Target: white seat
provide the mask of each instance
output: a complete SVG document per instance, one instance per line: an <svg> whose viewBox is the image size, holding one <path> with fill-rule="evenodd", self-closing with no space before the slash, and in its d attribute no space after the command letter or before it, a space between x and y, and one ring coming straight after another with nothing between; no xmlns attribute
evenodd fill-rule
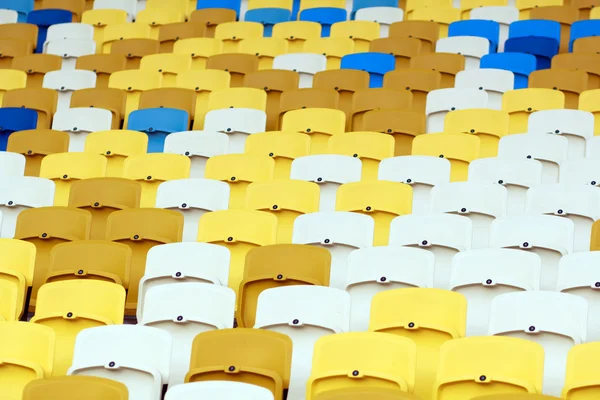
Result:
<svg viewBox="0 0 600 400"><path fill-rule="evenodd" d="M137 4L136 0L94 0L93 9L120 9L126 11L128 15L128 22L130 22L134 19L136 15L139 10L137 10Z"/></svg>
<svg viewBox="0 0 600 400"><path fill-rule="evenodd" d="M8 9L0 9L0 24L8 24L17 23L18 21L18 12L14 10Z"/></svg>
<svg viewBox="0 0 600 400"><path fill-rule="evenodd" d="M406 215L397 217L391 222L389 242L389 246L404 246L417 247L432 252L435 257L434 287L445 289L449 288L450 275L452 258L456 253L471 249L472 236L472 221L468 218L463 216L448 214L426 216Z"/></svg>
<svg viewBox="0 0 600 400"><path fill-rule="evenodd" d="M527 193L527 198L526 211L531 214L545 214L558 216L572 220L574 224L574 236L573 251L576 252L589 250L592 225L596 220L600 219L600 194L597 188L592 186L568 184L550 184L546 185L539 185L530 189Z"/></svg>
<svg viewBox="0 0 600 400"><path fill-rule="evenodd" d="M226 247L204 243L181 242L156 246L148 251L144 275L140 281L138 298L143 299L147 291L154 287L174 283L197 282L209 283L221 286L227 286L228 282L230 258L230 251ZM138 320L143 315L143 302L138 304L137 311Z"/></svg>
<svg viewBox="0 0 600 400"><path fill-rule="evenodd" d="M200 399L213 400L230 400L234 399L255 400L274 400L274 396L270 390L259 386L245 383L230 381L206 381L202 382L187 383L170 387L165 396L165 400L196 400Z"/></svg>
<svg viewBox="0 0 600 400"><path fill-rule="evenodd" d="M456 74L455 81L455 88L468 88L482 90L488 92L488 108L498 110L502 110L502 97L505 92L514 89L514 73L510 71L498 69L473 69L460 71Z"/></svg>
<svg viewBox="0 0 600 400"><path fill-rule="evenodd" d="M559 175L559 167L561 163L567 159L568 146L569 142L566 138L558 135L536 134L516 134L502 137L499 142L498 153L498 158L515 159L536 159L542 163L542 183L557 183Z"/></svg>
<svg viewBox="0 0 600 400"><path fill-rule="evenodd" d="M62 65L62 70L75 70L77 58L81 56L96 54L96 42L92 39L56 39L46 43L45 53L59 56L63 58Z"/></svg>
<svg viewBox="0 0 600 400"><path fill-rule="evenodd" d="M542 173L542 164L536 160L521 159L484 158L472 161L469 165L468 176L468 181L478 183L497 183L503 185L507 190L507 215L513 215L525 212L526 195L527 191L530 187L541 183Z"/></svg>
<svg viewBox="0 0 600 400"><path fill-rule="evenodd" d="M493 183L459 182L436 185L431 191L430 210L431 214L440 213L449 213L462 215L468 217L472 220L472 249L488 248L490 227L493 220L506 216L508 192L504 186Z"/></svg>
<svg viewBox="0 0 600 400"><path fill-rule="evenodd" d="M292 161L290 179L301 180L313 182L318 184L320 189L320 202L319 211L324 212L335 211L336 197L337 190L342 184L361 181L362 163L360 159L350 156L326 154L299 157Z"/></svg>
<svg viewBox="0 0 600 400"><path fill-rule="evenodd" d="M0 209L3 215L2 222L0 225L0 237L5 238L13 238L14 236L18 214L25 209L32 208L52 206L54 202L55 184L52 180L43 178L19 176L9 176L7 177L0 177Z"/></svg>
<svg viewBox="0 0 600 400"><path fill-rule="evenodd" d="M454 37L441 38L436 43L436 53L447 53L462 54L465 58L465 70L479 69L480 64L480 60L484 55L489 54L490 43L488 39L482 37L470 36L452 36Z"/></svg>
<svg viewBox="0 0 600 400"><path fill-rule="evenodd" d="M204 130L209 131L225 133L229 138L228 154L244 153L246 139L248 135L256 133L261 133L266 131L266 123L267 117L265 112L256 109L234 108L228 109L221 109L209 111L206 115L204 125Z"/></svg>
<svg viewBox="0 0 600 400"><path fill-rule="evenodd" d="M96 75L93 71L81 70L61 70L48 72L44 75L43 84L43 88L58 90L57 111L70 108L71 97L73 92L74 91L82 89L95 88L96 84Z"/></svg>
<svg viewBox="0 0 600 400"><path fill-rule="evenodd" d="M398 7L369 7L360 9L355 14L355 20L372 21L380 24L380 38L384 38L388 37L390 25L396 22L404 21L404 11Z"/></svg>
<svg viewBox="0 0 600 400"><path fill-rule="evenodd" d="M372 217L362 214L347 212L317 212L298 216L294 222L292 244L307 244L328 249L332 256L331 263L330 286L339 289L345 289L347 282L347 260L350 253L355 249L372 247L374 232L374 221Z"/></svg>
<svg viewBox="0 0 600 400"><path fill-rule="evenodd" d="M600 184L600 159L596 159L582 158L584 159L570 160L566 161L561 164L560 169L559 183L581 185L589 185L598 187Z"/></svg>
<svg viewBox="0 0 600 400"><path fill-rule="evenodd" d="M433 186L444 183L450 182L451 163L446 158L442 158L430 156L399 156L382 160L379 166L378 179L403 183L410 185L413 190L413 203L412 214L428 214L429 208L430 192Z"/></svg>
<svg viewBox="0 0 600 400"><path fill-rule="evenodd" d="M567 109L558 109L556 110L546 110L533 112L529 117L528 122L528 133L542 133L560 135L568 138L568 159L577 159L585 157L586 145L586 141L590 138L594 136L594 116L591 112Z"/></svg>
<svg viewBox="0 0 600 400"><path fill-rule="evenodd" d="M453 258L450 285L450 289L465 296L468 300L467 319L467 336L485 336L488 330L489 320L489 309L492 301L496 296L507 293L536 290L540 290L541 258L536 254L510 249L479 249L459 253Z"/></svg>
<svg viewBox="0 0 600 400"><path fill-rule="evenodd" d="M2 151L0 151L0 177L24 176L26 160L24 155L17 153Z"/></svg>
<svg viewBox="0 0 600 400"><path fill-rule="evenodd" d="M94 27L91 25L83 23L61 23L59 24L55 24L50 26L47 31L46 42L57 40L66 39L78 39L82 40L94 38Z"/></svg>
<svg viewBox="0 0 600 400"><path fill-rule="evenodd" d="M530 340L541 344L544 348L545 355L543 393L549 395L560 396L565 377L567 355L571 347L578 344L585 343L586 338L588 311L587 301L577 296L563 293L539 291L529 291L499 295L493 300L490 311L490 322L488 334L515 337Z"/></svg>
<svg viewBox="0 0 600 400"><path fill-rule="evenodd" d="M426 105L427 125L427 133L444 132L444 122L446 114L451 111L475 108L487 108L488 95L485 91L476 89L464 88L449 88L445 89L439 89L430 91L427 95Z"/></svg>
<svg viewBox="0 0 600 400"><path fill-rule="evenodd" d="M321 54L305 53L291 53L287 54L279 55L274 58L272 69L279 69L297 71L300 75L299 88L311 88L314 75L318 72L326 70L327 64L327 57Z"/></svg>
<svg viewBox="0 0 600 400"><path fill-rule="evenodd" d="M178 132L167 135L164 146L164 152L184 155L190 158L191 163L190 178L203 178L207 159L213 156L226 154L229 146L229 138L226 133L203 131L186 131L184 132Z"/></svg>
<svg viewBox="0 0 600 400"><path fill-rule="evenodd" d="M588 319L587 340L589 342L600 341L600 320L598 317L600 310L600 275L598 272L598 267L600 260L600 251L589 251L566 255L562 257L559 263L557 290L564 293L568 293L579 296L587 300L589 309Z"/></svg>
<svg viewBox="0 0 600 400"><path fill-rule="evenodd" d="M253 328L264 329L281 333L291 337L293 344L291 376L287 400L306 400L306 386L311 370L314 344L320 337L333 334L349 332L350 312L350 295L343 290L327 287L312 285L295 285L268 289L261 292L258 298L255 324Z"/></svg>
<svg viewBox="0 0 600 400"><path fill-rule="evenodd" d="M561 257L573 252L573 241L574 225L572 221L566 218L544 215L523 215L521 216L509 217L495 220L492 224L490 243L490 248L510 248L533 252L539 255L542 261L541 280L541 290L556 290L558 264Z"/></svg>
<svg viewBox="0 0 600 400"><path fill-rule="evenodd" d="M129 400L160 400L162 396L162 386L168 382L170 368L172 339L169 332L159 329L138 325L109 325L82 330L77 336L75 343L73 362L67 375L81 375L102 377L118 381L126 385L129 392Z"/></svg>
<svg viewBox="0 0 600 400"><path fill-rule="evenodd" d="M588 140L586 146L586 156L584 157L591 159L600 159L600 136L595 136L589 139Z"/></svg>
<svg viewBox="0 0 600 400"><path fill-rule="evenodd" d="M191 282L187 283L179 283L156 286L145 292L145 297L141 300L144 304L143 311L139 324L161 329L169 332L173 340L171 356L171 363L168 386L184 383L185 376L189 369L190 357L192 350L192 343L195 336L203 332L220 329L233 328L236 299L235 293L231 288L206 283Z"/></svg>
<svg viewBox="0 0 600 400"><path fill-rule="evenodd" d="M515 21L519 20L519 10L511 4L508 6L489 6L473 8L470 14L470 19L475 19L492 20L498 22L500 25L500 31L498 47L498 52L504 52L504 44L508 37L510 24Z"/></svg>
<svg viewBox="0 0 600 400"><path fill-rule="evenodd" d="M421 249L398 246L379 246L375 247L356 250L351 253L348 260L348 281L346 289L352 298L350 326L351 331L368 331L371 303L373 296L380 292L395 289L416 287L427 288L432 288L434 284L435 257L432 252Z"/></svg>
<svg viewBox="0 0 600 400"><path fill-rule="evenodd" d="M92 108L83 107L79 108L63 108L55 113L52 124L52 129L67 132L69 133L69 152L84 152L86 138L90 133L94 132L110 130L112 126L112 120L113 116L110 110L99 108Z"/></svg>
<svg viewBox="0 0 600 400"><path fill-rule="evenodd" d="M198 233L198 223L201 216L208 212L220 210L227 210L229 205L230 188L226 182L208 179L181 179L167 181L160 184L157 191L156 204L156 208L161 208L179 211L184 217L184 222L183 241L188 242L196 242Z"/></svg>

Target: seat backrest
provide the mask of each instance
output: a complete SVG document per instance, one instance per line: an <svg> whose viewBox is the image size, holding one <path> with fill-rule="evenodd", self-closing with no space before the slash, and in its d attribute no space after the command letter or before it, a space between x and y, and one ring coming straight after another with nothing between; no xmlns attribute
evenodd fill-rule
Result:
<svg viewBox="0 0 600 400"><path fill-rule="evenodd" d="M49 376L53 373L53 368L55 341L56 334L52 328L42 325L24 322L14 322L4 321L0 326L0 331L4 339L0 343L0 353L2 357L7 359L16 360L26 368L30 368L32 364L39 368L45 376ZM22 382L15 382L17 387L15 393L23 388ZM17 373L14 378L22 377L22 375Z"/></svg>
<svg viewBox="0 0 600 400"><path fill-rule="evenodd" d="M190 383L183 385L177 385L168 390L166 394L165 400L192 400L199 397L209 397L218 400L224 400L230 398L235 398L239 397L248 399L259 400L273 400L274 396L269 390L262 387L246 383L227 381L207 381L201 382ZM236 13L232 11L234 17Z"/></svg>
<svg viewBox="0 0 600 400"><path fill-rule="evenodd" d="M103 378L87 376L66 376L64 377L57 377L35 380L26 385L23 391L23 400L49 400L57 398L70 399L76 399L82 396L92 400L126 400L130 397L127 387L122 383L112 380Z"/></svg>

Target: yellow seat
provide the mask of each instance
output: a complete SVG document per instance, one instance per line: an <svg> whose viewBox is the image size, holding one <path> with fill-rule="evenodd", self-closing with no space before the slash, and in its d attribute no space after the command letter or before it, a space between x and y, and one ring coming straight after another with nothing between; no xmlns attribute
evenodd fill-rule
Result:
<svg viewBox="0 0 600 400"><path fill-rule="evenodd" d="M114 283L91 280L69 280L60 282L49 283L42 286L39 291L35 314L30 322L52 328L56 334L56 342L53 375L58 376L65 375L72 362L75 339L78 333L84 329L107 325L123 324L125 300L125 289L120 285Z"/></svg>
<svg viewBox="0 0 600 400"><path fill-rule="evenodd" d="M253 54L257 56L259 60L258 69L262 70L267 69L272 69L273 60L276 56L288 53L288 43L285 39L269 37L265 37L261 38L249 38L241 41L238 47L238 53Z"/></svg>
<svg viewBox="0 0 600 400"><path fill-rule="evenodd" d="M278 8L287 9L291 11L293 4L293 0L248 0L248 10L266 8Z"/></svg>
<svg viewBox="0 0 600 400"><path fill-rule="evenodd" d="M307 386L307 400L311 400L322 394L342 389L356 388L373 389L391 389L403 392L412 392L415 382L416 346L412 341L398 336L369 332L353 332L324 336L318 339L315 343L311 374Z"/></svg>
<svg viewBox="0 0 600 400"><path fill-rule="evenodd" d="M292 53L304 51L304 46L307 40L320 38L322 29L320 24L316 22L306 21L290 21L288 22L283 22L275 24L272 31L272 37L285 39L288 44L288 52Z"/></svg>
<svg viewBox="0 0 600 400"><path fill-rule="evenodd" d="M567 360L567 368L565 384L563 388L562 398L568 400L581 400L596 399L600 393L600 385L596 377L598 370L597 357L600 352L600 342L593 342L575 346L570 349Z"/></svg>
<svg viewBox="0 0 600 400"><path fill-rule="evenodd" d="M438 23L439 29L439 38L444 38L448 36L448 26L453 22L461 20L461 10L453 7L441 7L416 8L410 13L409 20L422 21L433 21Z"/></svg>
<svg viewBox="0 0 600 400"><path fill-rule="evenodd" d="M265 91L260 89L250 88L237 87L220 90L216 90L210 93L208 100L208 110L213 110L231 108L247 108L265 111L267 102L267 95Z"/></svg>
<svg viewBox="0 0 600 400"><path fill-rule="evenodd" d="M109 88L120 89L126 91L126 102L125 109L124 126L127 126L128 122L128 117L131 112L137 110L139 105L139 99L141 92L145 90L156 89L162 87L163 74L153 71L131 70L125 70L112 73L109 79Z"/></svg>
<svg viewBox="0 0 600 400"><path fill-rule="evenodd" d="M108 25L104 28L102 48L102 53L107 54L111 53L112 44L113 42L127 39L151 39L151 27L145 24L127 23L115 24Z"/></svg>
<svg viewBox="0 0 600 400"><path fill-rule="evenodd" d="M413 140L412 155L423 155L443 158L447 158L451 164L451 182L467 181L468 176L468 171L469 163L479 157L480 149L480 137L464 134L443 133L445 134L433 134L419 135Z"/></svg>
<svg viewBox="0 0 600 400"><path fill-rule="evenodd" d="M146 5L146 9L151 9L164 10L166 9L176 11L181 14L185 17L189 16L190 14L196 8L190 9L190 0L147 0ZM139 12L136 18L136 23L139 16Z"/></svg>
<svg viewBox="0 0 600 400"><path fill-rule="evenodd" d="M466 20L470 19L471 11L472 9L481 7L502 6L508 6L508 0L461 0L460 3L461 15L461 19Z"/></svg>
<svg viewBox="0 0 600 400"><path fill-rule="evenodd" d="M466 336L466 322L467 300L462 294L446 290L426 288L411 288L384 291L377 294L373 297L369 325L369 331L393 334L410 339L416 344L417 352L415 394L427 399L431 398L436 376L440 353L440 348L445 342Z"/></svg>
<svg viewBox="0 0 600 400"><path fill-rule="evenodd" d="M332 136L329 140L329 152L333 154L338 154L351 156L360 159L362 163L362 181L368 181L377 180L379 164L383 159L393 157L395 148L395 139L390 135L374 132L352 132Z"/></svg>
<svg viewBox="0 0 600 400"><path fill-rule="evenodd" d="M363 119L363 130L379 132L393 136L395 143L395 149L394 156L410 155L412 150L412 143L415 137L425 133L426 129L426 118L425 113L411 110L385 109L379 109L365 113Z"/></svg>
<svg viewBox="0 0 600 400"><path fill-rule="evenodd" d="M301 0L299 10L302 11L306 9L315 8L346 8L346 0Z"/></svg>
<svg viewBox="0 0 600 400"><path fill-rule="evenodd" d="M0 322L0 357L2 361L2 373L0 377L0 389L3 400L22 400L23 388L31 381L49 377L52 375L55 351L55 333L51 328L26 322Z"/></svg>
<svg viewBox="0 0 600 400"><path fill-rule="evenodd" d="M218 91L230 88L230 82L231 78L228 72L219 70L209 69L207 70L191 70L178 74L176 80L176 87L194 90L196 94L195 119L193 125L193 130L203 130L205 116L208 111L209 94L213 91Z"/></svg>
<svg viewBox="0 0 600 400"><path fill-rule="evenodd" d="M220 40L212 38L187 38L176 41L173 47L173 54L185 54L192 57L192 63L191 70L202 70L206 68L206 62L208 57L222 53L222 43Z"/></svg>
<svg viewBox="0 0 600 400"><path fill-rule="evenodd" d="M162 25L185 22L185 15L181 12L171 7L165 8L147 8L137 13L135 23L147 25L150 29L150 39L159 39L159 32Z"/></svg>
<svg viewBox="0 0 600 400"><path fill-rule="evenodd" d="M270 132L248 135L245 146L245 153L255 155L266 155L275 159L275 167L273 179L289 179L293 160L299 157L305 156L310 154L310 137L305 134L284 131L282 132Z"/></svg>
<svg viewBox="0 0 600 400"><path fill-rule="evenodd" d="M233 154L210 157L207 161L205 172L205 178L220 180L228 183L230 188L230 196L229 209L241 209L245 207L246 189L250 183L268 181L273 179L275 166L275 161L270 157L266 155Z"/></svg>
<svg viewBox="0 0 600 400"><path fill-rule="evenodd" d="M66 376L64 377L55 377L47 379L40 379L30 382L25 388L23 392L23 400L53 400L57 399L70 400L82 399L93 400L129 400L129 393L126 384L109 379L89 376Z"/></svg>
<svg viewBox="0 0 600 400"><path fill-rule="evenodd" d="M528 88L524 89L513 90L505 92L502 97L502 110L508 113L510 117L509 128L509 134L522 133L527 133L529 115L535 111L555 109L563 109L565 104L565 95L560 91L551 89L535 88Z"/></svg>
<svg viewBox="0 0 600 400"><path fill-rule="evenodd" d="M92 25L94 28L94 39L97 45L97 53L103 53L104 33L106 27L112 25L117 25L126 24L128 19L127 12L124 10L110 9L94 9L85 11L82 15L82 23Z"/></svg>
<svg viewBox="0 0 600 400"><path fill-rule="evenodd" d="M304 44L303 52L321 54L327 56L327 70L335 69L339 69L341 64L341 60L343 56L354 53L355 49L355 41L349 38L341 37L326 37L322 38L312 38L307 40Z"/></svg>
<svg viewBox="0 0 600 400"><path fill-rule="evenodd" d="M175 87L176 77L177 74L190 70L192 66L192 59L191 55L183 54L164 53L160 54L153 54L142 57L140 64L140 70L155 71L162 74L162 87Z"/></svg>
<svg viewBox="0 0 600 400"><path fill-rule="evenodd" d="M318 108L308 108L289 111L284 114L282 126L282 131L297 132L310 135L310 154L326 154L328 151L330 137L337 134L344 133L345 129L346 117L344 112L336 109Z"/></svg>
<svg viewBox="0 0 600 400"><path fill-rule="evenodd" d="M263 25L261 23L253 22L243 22L240 21L236 22L227 22L217 25L214 38L221 40L223 44L222 53L237 53L240 41L244 39L255 38L259 38L263 37L264 29Z"/></svg>
<svg viewBox="0 0 600 400"><path fill-rule="evenodd" d="M251 210L233 210L216 211L204 214L200 219L198 234L198 242L217 244L228 248L231 255L229 273L228 286L237 292L244 274L244 268L246 255L250 249L257 247L276 244L277 236L277 217L269 213Z"/></svg>
<svg viewBox="0 0 600 400"><path fill-rule="evenodd" d="M503 111L487 109L468 109L466 110L457 110L446 115L444 122L444 132L449 133L463 133L476 135L480 140L480 158L496 157L498 152L498 143L502 137L508 135L509 123L509 114Z"/></svg>
<svg viewBox="0 0 600 400"><path fill-rule="evenodd" d="M563 6L563 0L515 0L514 6L519 10L519 20L529 19L531 9L538 7L557 6Z"/></svg>
<svg viewBox="0 0 600 400"><path fill-rule="evenodd" d="M102 155L106 157L107 163L106 172L105 177L123 177L123 165L126 158L132 156L146 154L148 143L148 135L142 132L126 130L111 130L105 131L94 132L88 135L85 142L84 152Z"/></svg>
<svg viewBox="0 0 600 400"><path fill-rule="evenodd" d="M319 211L320 197L320 189L317 183L304 181L287 179L253 183L249 185L246 191L246 209L269 212L277 217L277 243L291 243L294 221L298 216Z"/></svg>
<svg viewBox="0 0 600 400"><path fill-rule="evenodd" d="M370 216L375 220L374 246L382 246L388 244L390 224L395 217L412 213L412 188L408 185L400 183L387 181L369 181L367 182L359 182L347 183L340 186L337 191L336 202L336 210L341 211L356 212Z"/></svg>
<svg viewBox="0 0 600 400"><path fill-rule="evenodd" d="M9 69L0 69L0 104L2 104L4 93L9 90L26 88L27 78L27 73L23 71L19 70Z"/></svg>
<svg viewBox="0 0 600 400"><path fill-rule="evenodd" d="M405 13L405 20L411 18L408 18L415 9L423 8L436 7L443 7L445 8L453 6L453 0L406 0Z"/></svg>
<svg viewBox="0 0 600 400"><path fill-rule="evenodd" d="M380 38L380 27L379 23L368 21L359 21L355 20L353 21L345 21L332 24L331 29L330 36L334 38L351 38L354 42L354 52L369 52L370 41Z"/></svg>
<svg viewBox="0 0 600 400"><path fill-rule="evenodd" d="M589 19L600 19L600 9L596 7L592 7L590 11L589 9Z"/></svg>
<svg viewBox="0 0 600 400"><path fill-rule="evenodd" d="M185 378L185 383L217 380L239 382L260 386L272 391L274 400L283 400L283 390L288 388L291 373L292 351L292 341L290 337L281 333L264 330L241 328L216 330L202 333L196 336L193 342L191 354L190 369Z"/></svg>
<svg viewBox="0 0 600 400"><path fill-rule="evenodd" d="M544 355L544 349L540 344L518 338L494 336L470 337L448 341L441 346L439 364L433 399L454 400L472 399L477 396L500 394L507 395L496 400L521 399L519 394L532 393L541 393L543 377ZM538 399L534 396L531 400Z"/></svg>
<svg viewBox="0 0 600 400"><path fill-rule="evenodd" d="M154 207L156 202L156 194L158 187L161 183L169 180L189 178L191 163L190 159L184 155L164 153L152 153L129 157L125 161L123 167L123 177L137 181L142 184L142 192L141 196L140 207Z"/></svg>
<svg viewBox="0 0 600 400"><path fill-rule="evenodd" d="M479 396L474 398L470 400L560 400L560 398L552 396L549 396L541 394L498 394L500 395L483 396Z"/></svg>
<svg viewBox="0 0 600 400"><path fill-rule="evenodd" d="M127 293L127 299L124 307L127 315L135 315L138 301L139 283L144 274L147 254L151 248L158 245L178 242L182 241L184 218L182 214L173 210L150 208L139 208L135 209L127 209L114 212L108 217L106 233L106 239L125 244L131 248L131 261L129 279L129 289Z"/></svg>
<svg viewBox="0 0 600 400"><path fill-rule="evenodd" d="M587 111L593 113L595 121L594 128L594 135L600 135L600 89L595 89L593 90L588 90L581 93L579 99L579 110Z"/></svg>
<svg viewBox="0 0 600 400"><path fill-rule="evenodd" d="M28 287L32 286L33 282L36 250L35 245L27 242L13 239L2 238L0 241L0 321L16 321L20 319L23 313L28 291Z"/></svg>
<svg viewBox="0 0 600 400"><path fill-rule="evenodd" d="M68 203L70 187L73 181L90 178L105 177L107 166L106 158L100 155L85 153L57 153L46 156L42 161L40 171L40 177L50 179L54 181L56 186L54 201L54 205L59 206L66 206Z"/></svg>
<svg viewBox="0 0 600 400"><path fill-rule="evenodd" d="M374 398L380 400L422 400L421 398L411 393L401 391L397 389L378 388L349 387L351 388L343 388L329 391L312 397L313 400L357 400L370 399Z"/></svg>

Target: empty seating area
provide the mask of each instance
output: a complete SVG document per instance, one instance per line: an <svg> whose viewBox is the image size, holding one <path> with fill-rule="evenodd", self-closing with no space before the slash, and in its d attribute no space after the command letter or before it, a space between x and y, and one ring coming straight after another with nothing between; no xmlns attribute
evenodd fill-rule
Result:
<svg viewBox="0 0 600 400"><path fill-rule="evenodd" d="M0 0L0 400L216 400L235 399L258 400L596 400L600 398L600 131L600 8L597 0Z"/></svg>

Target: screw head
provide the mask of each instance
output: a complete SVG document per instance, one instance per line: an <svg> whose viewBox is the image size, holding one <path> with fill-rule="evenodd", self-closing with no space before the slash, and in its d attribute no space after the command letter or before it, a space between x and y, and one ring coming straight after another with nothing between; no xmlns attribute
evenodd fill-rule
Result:
<svg viewBox="0 0 600 400"><path fill-rule="evenodd" d="M467 209L463 207L462 209L461 207L461 212L466 212L467 210Z"/></svg>
<svg viewBox="0 0 600 400"><path fill-rule="evenodd" d="M34 152L32 150L28 150L27 153L27 154L31 154ZM1 126L0 129L1 131Z"/></svg>
<svg viewBox="0 0 600 400"><path fill-rule="evenodd" d="M71 312L69 312L65 315L69 318L73 317L73 313Z"/></svg>
<svg viewBox="0 0 600 400"><path fill-rule="evenodd" d="M481 375L479 378L479 380L483 382L487 380L487 377L485 375Z"/></svg>
<svg viewBox="0 0 600 400"><path fill-rule="evenodd" d="M133 236L133 239L137 240L138 238L139 240L139 234L138 236L137 234Z"/></svg>
<svg viewBox="0 0 600 400"><path fill-rule="evenodd" d="M181 277L182 275L182 273L180 272L176 272L175 276L177 277Z"/></svg>
<svg viewBox="0 0 600 400"><path fill-rule="evenodd" d="M291 322L295 325L299 324L299 320L297 319L295 319Z"/></svg>
<svg viewBox="0 0 600 400"><path fill-rule="evenodd" d="M109 367L115 367L116 363L113 361L112 361L109 363Z"/></svg>
<svg viewBox="0 0 600 400"><path fill-rule="evenodd" d="M437 157L442 158L444 158L444 156L445 155L441 154Z"/></svg>
<svg viewBox="0 0 600 400"><path fill-rule="evenodd" d="M278 205L273 205L272 208L273 210L277 210L278 209Z"/></svg>
<svg viewBox="0 0 600 400"><path fill-rule="evenodd" d="M111 151L107 151L106 154L106 155L110 155L113 153Z"/></svg>
<svg viewBox="0 0 600 400"><path fill-rule="evenodd" d="M354 155L353 153L353 157L356 158L358 157L358 154L355 153Z"/></svg>
<svg viewBox="0 0 600 400"><path fill-rule="evenodd" d="M428 245L428 241L427 240L423 240L421 243L423 246Z"/></svg>
<svg viewBox="0 0 600 400"><path fill-rule="evenodd" d="M231 366L227 369L231 372L235 371L235 367L233 366Z"/></svg>
<svg viewBox="0 0 600 400"><path fill-rule="evenodd" d="M409 322L408 327L410 328L414 328L415 324L414 322Z"/></svg>
<svg viewBox="0 0 600 400"><path fill-rule="evenodd" d="M498 182L499 184L503 184L505 182L503 180L499 180Z"/></svg>
<svg viewBox="0 0 600 400"><path fill-rule="evenodd" d="M96 207L98 207L100 205L99 202L95 202L94 205Z"/></svg>
<svg viewBox="0 0 600 400"><path fill-rule="evenodd" d="M527 155L526 157L527 159L531 159L533 157L531 155Z"/></svg>
<svg viewBox="0 0 600 400"><path fill-rule="evenodd" d="M233 241L233 237L228 237L227 240L229 242Z"/></svg>
<svg viewBox="0 0 600 400"><path fill-rule="evenodd" d="M146 178L147 180L151 180L152 178L152 176L147 176Z"/></svg>
<svg viewBox="0 0 600 400"><path fill-rule="evenodd" d="M271 152L270 154L269 152L269 156L272 157L274 156L274 153Z"/></svg>
<svg viewBox="0 0 600 400"><path fill-rule="evenodd" d="M330 239L325 239L324 242L325 244L329 244L330 243Z"/></svg>
<svg viewBox="0 0 600 400"><path fill-rule="evenodd" d="M406 183L412 183L412 179L408 178L406 181Z"/></svg>
<svg viewBox="0 0 600 400"><path fill-rule="evenodd" d="M317 182L322 182L323 180L323 178L319 177L317 178Z"/></svg>
<svg viewBox="0 0 600 400"><path fill-rule="evenodd" d="M8 205L13 205L13 201L8 201Z"/></svg>
<svg viewBox="0 0 600 400"><path fill-rule="evenodd" d="M180 315L176 317L177 321L182 321L183 320L183 316Z"/></svg>
<svg viewBox="0 0 600 400"><path fill-rule="evenodd" d="M359 371L358 370L354 370L352 373L353 376L357 376L359 375Z"/></svg>
<svg viewBox="0 0 600 400"><path fill-rule="evenodd" d="M529 243L528 242L524 242L522 246L525 248L529 247Z"/></svg>
<svg viewBox="0 0 600 400"><path fill-rule="evenodd" d="M487 285L492 284L493 280L492 282L492 279L487 279L486 282Z"/></svg>
<svg viewBox="0 0 600 400"><path fill-rule="evenodd" d="M279 280L283 279L283 275L282 274L278 274L276 278Z"/></svg>
<svg viewBox="0 0 600 400"><path fill-rule="evenodd" d="M557 210L557 214L562 215L564 211L562 209L558 209L560 210Z"/></svg>
<svg viewBox="0 0 600 400"><path fill-rule="evenodd" d="M187 208L187 203L184 203L180 206L182 206L182 208Z"/></svg>
<svg viewBox="0 0 600 400"><path fill-rule="evenodd" d="M186 156L189 156L190 154L189 150L188 152L187 150L185 153Z"/></svg>
<svg viewBox="0 0 600 400"><path fill-rule="evenodd" d="M42 233L41 237L44 238L45 238L49 235L46 233Z"/></svg>
<svg viewBox="0 0 600 400"><path fill-rule="evenodd" d="M387 278L385 277L380 277L380 281L382 282L386 282L387 280Z"/></svg>
<svg viewBox="0 0 600 400"><path fill-rule="evenodd" d="M530 326L528 329L528 331L532 332L535 331L536 327L535 329L535 326Z"/></svg>
<svg viewBox="0 0 600 400"><path fill-rule="evenodd" d="M76 272L80 275L81 275L85 272L81 269Z"/></svg>
<svg viewBox="0 0 600 400"><path fill-rule="evenodd" d="M372 207L371 206L367 206L366 209L367 211L371 211L372 209Z"/></svg>
<svg viewBox="0 0 600 400"><path fill-rule="evenodd" d="M67 179L68 178L68 174L67 176L66 174L62 176L63 179Z"/></svg>
<svg viewBox="0 0 600 400"><path fill-rule="evenodd" d="M532 111L532 108L530 107L526 109L528 110L526 111Z"/></svg>

